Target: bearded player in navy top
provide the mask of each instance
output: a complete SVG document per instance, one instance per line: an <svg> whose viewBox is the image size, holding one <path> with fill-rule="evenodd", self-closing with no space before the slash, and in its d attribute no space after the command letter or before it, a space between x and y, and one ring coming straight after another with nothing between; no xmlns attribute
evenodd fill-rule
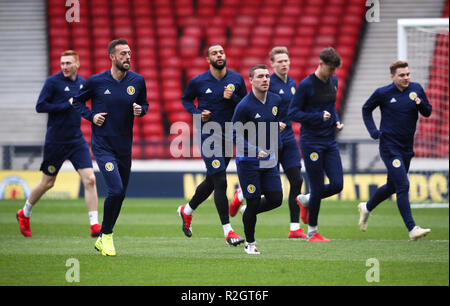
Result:
<svg viewBox="0 0 450 306"><path fill-rule="evenodd" d="M61 56L61 71L49 77L43 86L36 105L36 112L41 113L48 113L47 130L45 140L43 161L40 169L43 173L40 182L31 189L23 209L19 210L17 214L21 232L26 237L31 237L30 216L33 207L45 193L54 186L59 171L64 161L68 159L80 175L84 188L85 201L89 212L89 218L91 226L91 236L95 237L100 234L100 226L98 222L98 201L96 183L89 148L80 129L81 117L69 103L69 99L78 93L85 84L85 80L77 72L79 65L79 56L74 50L65 50Z"/></svg>
<svg viewBox="0 0 450 306"><path fill-rule="evenodd" d="M283 197L280 176L278 166L278 155L279 149L282 145L279 130L278 111L281 98L277 95L269 92L270 76L267 65L256 65L250 68L249 74L252 90L237 106L232 119L236 137L236 161L240 185L247 203L243 212L243 222L246 239L245 250L246 254L260 254L256 246L255 235L255 229L257 218L257 214L271 210L281 205Z"/></svg>
<svg viewBox="0 0 450 306"><path fill-rule="evenodd" d="M193 78L188 84L181 99L184 107L190 114L194 115L194 120L201 137L200 143L202 156L207 170L206 176L202 183L197 187L194 196L187 204L178 207L178 212L182 220L182 230L187 237L192 237L191 224L193 211L214 192L214 200L222 225L226 242L230 245L236 246L245 240L235 233L230 224L228 210L226 169L232 156L226 156L225 147L232 145L232 137L227 140L225 136L225 122L230 122L236 105L247 93L244 80L241 75L226 68L226 56L222 45L215 44L206 49L206 59L209 64L209 70ZM221 131L203 132L202 127L206 124L216 123L220 125ZM203 145L204 141L210 138L215 139L215 143L211 143L210 152L205 152ZM219 150L220 154L212 153L214 149ZM197 97L198 107L193 103ZM215 145L222 146L216 149ZM202 124L196 124L199 120Z"/></svg>
<svg viewBox="0 0 450 306"><path fill-rule="evenodd" d="M269 91L280 96L281 100L278 109L278 116L280 123L280 136L283 144L279 154L279 164L281 164L290 184L289 196L288 200L290 215L290 230L288 236L290 238L306 238L306 235L300 227L299 219L300 209L295 198L301 193L301 187L303 182L301 174L301 166L299 149L292 127L292 123L288 116L288 109L290 101L294 94L296 89L296 81L288 75L290 65L290 61L288 51L286 47L277 46L273 48L269 54L270 59L274 72L270 77ZM236 215L239 206L242 202L244 197L241 189L238 189L235 194L230 204L230 216Z"/></svg>
<svg viewBox="0 0 450 306"><path fill-rule="evenodd" d="M414 136L419 113L425 117L430 117L432 108L420 83L410 82L410 75L408 63L403 61L396 61L390 65L390 71L393 82L389 85L379 88L371 95L362 108L363 119L370 136L374 139L379 139L379 149L380 155L388 171L387 183L379 187L367 203L360 203L358 207L360 214L359 227L364 232L367 228L369 215L380 203L396 192L398 208L409 234L410 240L416 240L428 234L431 229L423 229L415 224L411 212L409 198L409 186L408 173L411 160L414 155ZM381 120L379 130L375 125L372 115L373 110L379 106L381 112Z"/></svg>
<svg viewBox="0 0 450 306"><path fill-rule="evenodd" d="M308 223L308 241L312 242L319 241L331 241L319 235L317 227L321 199L339 193L343 187L343 174L341 158L335 136L336 128L339 132L344 126L340 121L335 105L338 82L337 78L333 75L336 68L340 66L341 59L338 53L331 47L322 50L319 55L320 61L316 71L301 81L290 104L289 111L289 117L294 121L301 122L300 146L305 166L310 182L310 194L297 196L301 211L300 213L303 221ZM328 176L330 183L324 185L324 173Z"/></svg>
<svg viewBox="0 0 450 306"><path fill-rule="evenodd" d="M119 214L125 196L131 169L131 152L133 137L133 125L135 116L144 116L148 109L146 86L144 78L135 72L129 71L130 65L131 51L125 39L119 39L111 42L108 47L108 54L112 64L111 69L99 74L90 77L78 96L73 98L73 105L81 114L84 118L92 122L92 150L104 179L107 187L107 196L104 203L104 211L101 235L95 243L95 248L106 256L115 256L116 252L113 243L113 229ZM85 102L92 98L92 110L85 106Z"/></svg>

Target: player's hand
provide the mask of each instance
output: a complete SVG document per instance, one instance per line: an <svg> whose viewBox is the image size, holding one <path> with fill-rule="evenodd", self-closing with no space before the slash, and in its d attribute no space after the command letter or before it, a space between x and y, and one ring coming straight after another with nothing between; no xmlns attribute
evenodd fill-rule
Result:
<svg viewBox="0 0 450 306"><path fill-rule="evenodd" d="M336 122L336 128L338 131L342 131L344 127L344 124L340 122Z"/></svg>
<svg viewBox="0 0 450 306"><path fill-rule="evenodd" d="M280 130L281 133L286 127L286 124L283 122L279 122Z"/></svg>
<svg viewBox="0 0 450 306"><path fill-rule="evenodd" d="M328 111L324 110L326 111L323 111L323 120L324 122L328 121L331 117L331 115Z"/></svg>
<svg viewBox="0 0 450 306"><path fill-rule="evenodd" d="M261 152L258 152L257 158L259 159L267 157L269 155L268 153L264 151L259 151Z"/></svg>
<svg viewBox="0 0 450 306"><path fill-rule="evenodd" d="M72 97L68 100L71 105L73 105L73 97Z"/></svg>
<svg viewBox="0 0 450 306"><path fill-rule="evenodd" d="M142 106L136 103L133 103L133 110L134 116L140 116L142 113Z"/></svg>
<svg viewBox="0 0 450 306"><path fill-rule="evenodd" d="M376 140L380 138L379 137L381 136L381 131L377 130L375 132L370 135L372 139Z"/></svg>
<svg viewBox="0 0 450 306"><path fill-rule="evenodd" d="M233 93L233 90L225 86L224 88L224 92L223 95L225 99L230 99Z"/></svg>
<svg viewBox="0 0 450 306"><path fill-rule="evenodd" d="M201 118L202 122L205 122L209 120L211 112L208 110L203 110L201 114Z"/></svg>
<svg viewBox="0 0 450 306"><path fill-rule="evenodd" d="M98 114L94 115L93 119L93 123L98 126L102 126L106 118L104 117L108 114L106 113L96 113Z"/></svg>
<svg viewBox="0 0 450 306"><path fill-rule="evenodd" d="M418 105L421 103L421 99L418 97L417 96L414 100L417 106Z"/></svg>

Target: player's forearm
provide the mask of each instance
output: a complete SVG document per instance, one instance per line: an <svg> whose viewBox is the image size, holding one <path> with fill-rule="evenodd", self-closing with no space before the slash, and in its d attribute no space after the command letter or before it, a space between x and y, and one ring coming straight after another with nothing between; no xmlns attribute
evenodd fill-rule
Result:
<svg viewBox="0 0 450 306"><path fill-rule="evenodd" d="M362 117L363 115L363 120L367 130L372 138L374 139L378 139L380 134L380 132L377 128L373 119L372 112L367 110L363 108Z"/></svg>
<svg viewBox="0 0 450 306"><path fill-rule="evenodd" d="M203 111L199 109L194 105L193 101L189 101L189 100L182 99L182 104L186 111L192 115L197 114L201 114L202 112Z"/></svg>
<svg viewBox="0 0 450 306"><path fill-rule="evenodd" d="M70 103L68 101L65 103L60 103L56 104L45 101L41 101L36 104L36 111L39 113L49 113L62 111L67 109L70 107Z"/></svg>
<svg viewBox="0 0 450 306"><path fill-rule="evenodd" d="M85 119L91 122L93 122L94 113L86 106L84 102L81 102L81 100L76 98L74 98L72 103L72 107Z"/></svg>

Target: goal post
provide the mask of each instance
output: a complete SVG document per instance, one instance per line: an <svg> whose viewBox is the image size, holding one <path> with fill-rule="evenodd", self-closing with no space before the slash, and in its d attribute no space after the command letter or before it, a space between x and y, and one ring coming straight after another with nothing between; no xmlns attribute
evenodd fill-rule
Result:
<svg viewBox="0 0 450 306"><path fill-rule="evenodd" d="M433 108L432 115L427 118L420 116L415 136L415 143L414 147L415 157L412 161L410 169L420 176L422 172L430 180L432 175L440 175L442 180L440 187L444 202L448 202L449 150L449 18L418 18L416 19L397 19L397 33L398 59L408 62L411 75L411 81L417 82L422 85ZM421 193L417 185L420 180L410 173L411 191L416 190L416 192ZM422 186L431 192L433 184L428 182L428 186Z"/></svg>
<svg viewBox="0 0 450 306"><path fill-rule="evenodd" d="M447 31L448 36L449 22L449 18L408 18L404 19L397 19L397 52L398 50L397 56L399 60L408 61L408 42L407 29L418 28L436 28L445 30L446 27Z"/></svg>

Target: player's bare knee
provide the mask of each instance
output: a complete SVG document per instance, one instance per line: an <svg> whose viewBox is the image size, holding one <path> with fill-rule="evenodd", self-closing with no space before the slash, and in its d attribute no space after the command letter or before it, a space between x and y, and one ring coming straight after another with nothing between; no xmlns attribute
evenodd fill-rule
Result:
<svg viewBox="0 0 450 306"><path fill-rule="evenodd" d="M83 184L85 187L86 188L91 188L95 187L96 183L96 178L94 174L88 176L83 179Z"/></svg>
<svg viewBox="0 0 450 306"><path fill-rule="evenodd" d="M46 191L52 188L53 188L54 185L56 180L56 177L44 175L40 183L43 189L47 190Z"/></svg>

